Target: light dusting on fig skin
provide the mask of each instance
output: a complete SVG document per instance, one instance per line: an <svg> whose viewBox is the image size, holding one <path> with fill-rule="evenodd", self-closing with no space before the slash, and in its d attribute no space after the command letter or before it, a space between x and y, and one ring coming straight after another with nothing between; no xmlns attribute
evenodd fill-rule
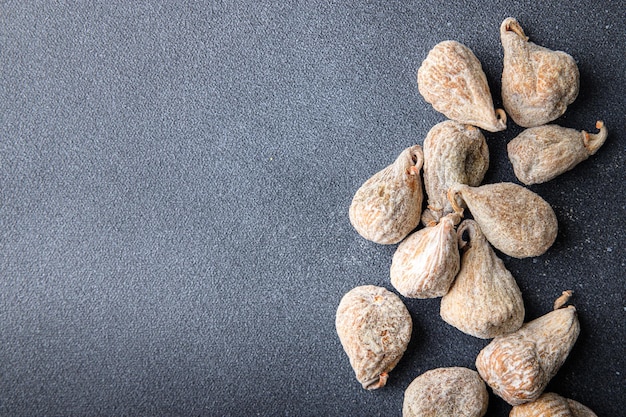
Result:
<svg viewBox="0 0 626 417"><path fill-rule="evenodd" d="M523 183L528 185L544 183L573 168L578 164L596 153L606 140L608 134L608 130L602 121L598 121L595 126L600 131L595 134L559 126L554 124L536 127L527 129L507 144L508 155L513 167L516 177Z"/></svg>
<svg viewBox="0 0 626 417"><path fill-rule="evenodd" d="M518 21L513 18L507 18L501 23L500 32L504 53L502 81L502 96L504 108L513 121L523 127L531 127L540 126L556 119L564 113L568 105L576 99L579 89L579 71L573 58L567 53L560 51L554 51L537 45L529 41Z"/></svg>
<svg viewBox="0 0 626 417"><path fill-rule="evenodd" d="M476 371L460 367L452 367L448 368L439 368L428 371L414 379L405 391L402 417L435 417L439 416L470 417L481 417L485 415L488 407L488 394L485 384L481 379Z"/></svg>
<svg viewBox="0 0 626 417"><path fill-rule="evenodd" d="M417 79L419 92L436 110L442 113L448 118L464 124L468 124L476 126L491 132L498 132L506 129L506 113L501 109L494 110L493 102L485 74L479 61L471 50L466 46L456 41L449 40L441 42L433 47L418 70Z"/></svg>
<svg viewBox="0 0 626 417"><path fill-rule="evenodd" d="M549 382L565 361L579 334L580 327L576 311L573 305L555 310L525 324L516 332L503 336L497 337L480 352L476 360L476 367L481 376L494 392L512 406L533 401L539 397Z"/></svg>
<svg viewBox="0 0 626 417"><path fill-rule="evenodd" d="M338 307L336 315L336 329L341 343L348 357L357 379L365 389L372 390L385 386L388 378L388 374L396 365L404 354L410 340L412 331L412 319L406 307L398 296L384 288L371 285L358 286L345 294Z"/></svg>
<svg viewBox="0 0 626 417"><path fill-rule="evenodd" d="M448 192L448 198L456 212L462 215L463 209L459 202L464 202L487 239L493 246L508 255L517 258L522 258L543 255L555 241L558 231L558 224L556 216L550 205L537 194L517 184L505 182L474 187L458 184L451 187Z"/></svg>
<svg viewBox="0 0 626 417"><path fill-rule="evenodd" d="M423 143L424 161L423 171L425 188L428 199L428 206L422 214L422 222L425 226L432 221L437 222L445 215L453 212L452 206L447 199L447 192L449 187L457 183L478 186L482 181L489 165L489 150L484 136L479 129L471 125L466 125L449 120L437 124L429 131Z"/></svg>
<svg viewBox="0 0 626 417"><path fill-rule="evenodd" d="M394 244L399 242L418 226L421 216L423 198L422 181L420 173L423 163L423 153L421 145L416 145L404 150L392 164L375 174L362 185L356 192L349 209L349 218L352 225L361 236L371 241L381 244Z"/></svg>

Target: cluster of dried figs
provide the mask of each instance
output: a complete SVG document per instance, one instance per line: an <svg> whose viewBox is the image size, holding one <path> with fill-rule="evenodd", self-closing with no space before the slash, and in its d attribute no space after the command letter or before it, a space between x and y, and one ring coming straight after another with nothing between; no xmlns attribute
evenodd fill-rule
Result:
<svg viewBox="0 0 626 417"><path fill-rule="evenodd" d="M349 210L350 222L361 236L379 244L398 244L390 267L390 282L400 295L409 298L441 298L440 318L461 331L478 338L493 339L476 357L476 371L464 368L441 368L428 371L415 379L405 391L403 416L484 416L488 405L487 385L513 407L510 416L596 416L586 406L543 390L565 361L578 336L580 328L575 307L566 305L572 293L566 290L555 302L554 311L524 324L525 310L521 290L494 249L514 258L539 257L555 242L558 230L556 215L548 202L524 186L509 182L481 185L489 164L489 150L481 129L491 132L506 130L507 116L526 130L508 143L508 154L518 180L526 185L549 181L594 154L607 138L607 129L599 120L596 135L548 124L562 115L579 93L579 73L574 59L564 52L548 50L529 41L518 21L507 17L499 29L504 52L502 95L504 110L495 108L481 63L467 46L455 41L444 41L433 47L417 72L418 90L425 100L449 119L431 128L422 144L404 150L393 163L372 176L357 190ZM384 387L391 371L404 354L411 337L412 323L410 314L399 296L383 287L364 285L349 291L340 302L336 316L336 330L358 380L366 390Z"/></svg>

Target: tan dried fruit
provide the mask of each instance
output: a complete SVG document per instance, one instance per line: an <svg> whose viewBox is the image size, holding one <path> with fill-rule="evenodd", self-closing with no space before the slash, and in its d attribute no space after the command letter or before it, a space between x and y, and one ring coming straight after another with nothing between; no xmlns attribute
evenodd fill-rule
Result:
<svg viewBox="0 0 626 417"><path fill-rule="evenodd" d="M464 202L490 243L496 248L508 255L517 258L521 258L542 255L554 243L558 230L558 225L556 216L550 205L537 194L519 185L512 183L498 183L474 187L458 184L451 187L448 193L448 197L456 212L462 214L463 210L457 198Z"/></svg>
<svg viewBox="0 0 626 417"><path fill-rule="evenodd" d="M511 118L519 125L525 127L540 126L554 120L563 114L568 106L576 99L579 89L579 71L573 58L565 52L551 50L537 45L529 41L517 20L513 18L507 18L502 23L500 29L501 40L504 51L504 56L502 80L502 96L504 108Z"/></svg>
<svg viewBox="0 0 626 417"><path fill-rule="evenodd" d="M546 182L569 170L595 153L604 143L608 135L608 131L603 122L598 120L596 127L600 131L596 134L590 134L585 131L580 131L555 125L547 125L527 129L507 144L508 155L513 167L515 174L520 181L528 185Z"/></svg>
<svg viewBox="0 0 626 417"><path fill-rule="evenodd" d="M527 403L513 407L508 417L597 417L595 413L583 405L573 400L567 399L554 393L544 393L538 399L533 402Z"/></svg>
<svg viewBox="0 0 626 417"><path fill-rule="evenodd" d="M485 415L488 405L488 393L485 385L476 371L460 367L452 367L450 368L439 368L428 371L413 380L405 392L403 407L403 417L436 417L440 416L469 417L481 417Z"/></svg>
<svg viewBox="0 0 626 417"><path fill-rule="evenodd" d="M398 296L384 288L371 285L357 287L345 294L338 307L336 315L336 329L342 345L349 358L351 365L355 372L357 380L362 384L363 388L371 390L383 387L386 383L389 373L396 365L403 355L411 338L412 326L412 320L406 307Z"/></svg>
<svg viewBox="0 0 626 417"><path fill-rule="evenodd" d="M421 216L423 197L422 182L420 172L423 165L423 152L420 145L416 145L404 150L392 164L375 174L358 189L349 208L349 218L351 223L360 235L367 239L380 244L393 244L399 242L418 226Z"/></svg>
<svg viewBox="0 0 626 417"><path fill-rule="evenodd" d="M450 290L441 300L440 313L444 321L464 332L476 337L486 339L510 333L519 329L523 323L525 311L521 292L514 278L494 252L474 220L465 220L458 227L459 244L465 251L462 256L460 271ZM463 239L464 234L468 234L469 242Z"/></svg>
<svg viewBox="0 0 626 417"><path fill-rule="evenodd" d="M448 118L462 123L477 126L491 132L506 130L506 113L501 109L494 110L493 102L485 74L479 61L474 54L467 46L455 41L448 40L435 45L423 62L417 73L418 88L420 93L428 103Z"/></svg>
<svg viewBox="0 0 626 417"><path fill-rule="evenodd" d="M426 225L432 221L438 222L440 218L454 211L447 198L448 188L457 183L478 186L482 181L489 165L489 150L484 136L479 129L471 125L464 125L457 122L448 120L435 125L429 132L423 143L424 161L423 171L425 188L428 198L428 208L422 213L422 222Z"/></svg>
<svg viewBox="0 0 626 417"><path fill-rule="evenodd" d="M576 310L572 305L554 311L525 324L516 332L503 336L498 336L480 352L476 360L476 366L481 376L494 392L511 405L517 405L536 400L542 393L548 383L564 363L578 336L580 327L577 317Z"/></svg>
<svg viewBox="0 0 626 417"><path fill-rule="evenodd" d="M457 237L454 226L460 221L460 217L454 212L441 219L439 223L420 230L407 237L398 247L393 257L390 271L391 283L403 296L413 298L430 298L439 297L447 293L459 269L459 262L460 258L457 243Z"/></svg>

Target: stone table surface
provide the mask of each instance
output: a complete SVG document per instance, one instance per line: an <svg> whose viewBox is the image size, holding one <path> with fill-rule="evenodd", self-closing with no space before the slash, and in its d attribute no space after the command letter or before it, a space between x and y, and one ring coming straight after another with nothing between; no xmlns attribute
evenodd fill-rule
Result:
<svg viewBox="0 0 626 417"><path fill-rule="evenodd" d="M401 415L404 390L414 378L432 368L454 366L473 368L476 355L489 342L466 335L439 319L439 299L403 299L413 317L414 331L408 350L382 389L370 393L358 385L335 331L335 312L342 295L357 285L374 284L390 289L389 268L396 245L380 246L358 236L346 214L355 190L371 175L393 161L402 149L422 141L432 126L446 119L419 96L415 72L434 44L450 38L469 46L483 65L496 106L501 106L500 81L503 55L498 26L509 15L518 19L533 42L572 54L580 68L580 96L555 124L594 131L595 120L603 120L611 132L605 145L592 157L551 182L530 187L553 206L559 225L558 239L545 255L517 260L498 252L524 294L527 321L546 313L563 290L572 289L582 332L568 359L547 389L587 405L602 417L623 415L626 408L625 301L626 139L625 133L626 15L623 1L398 1L337 2L331 1L166 1L132 2L90 2L3 1L0 12L0 415L371 416ZM506 132L485 133L492 159L484 182L516 181L505 144L523 130L510 121ZM511 407L491 393L487 416L507 416Z"/></svg>

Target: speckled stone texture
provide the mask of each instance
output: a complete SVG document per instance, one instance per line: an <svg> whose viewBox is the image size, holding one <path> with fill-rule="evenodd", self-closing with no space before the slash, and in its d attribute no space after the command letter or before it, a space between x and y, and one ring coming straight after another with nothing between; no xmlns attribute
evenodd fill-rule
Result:
<svg viewBox="0 0 626 417"><path fill-rule="evenodd" d="M626 51L623 1L557 2L400 1L337 2L245 1L56 2L11 0L0 5L0 415L371 416L401 415L403 392L416 376L436 367L474 367L475 356L488 342L461 333L439 319L439 300L405 300L414 322L413 338L385 388L369 393L356 381L333 324L341 296L358 285L391 286L388 272L396 245L381 246L364 240L349 224L348 207L357 188L409 146L422 142L431 127L445 119L419 95L415 73L432 46L450 38L469 46L483 66L496 107L501 107L500 84L503 54L499 36L499 24L508 16L516 17L534 43L571 54L579 64L580 94L556 124L583 130L603 119L610 132L605 145L592 157L550 182L529 187L553 206L560 226L557 241L543 256L517 260L498 253L523 292L527 321L546 313L563 290L572 289L582 331L570 356L546 389L589 406L598 416L618 416L626 409L624 342L626 253L623 246L626 206L626 141L624 119ZM484 134L491 152L486 182L516 181L505 145L522 130L511 121L505 132ZM510 407L491 393L487 416L507 417Z"/></svg>

